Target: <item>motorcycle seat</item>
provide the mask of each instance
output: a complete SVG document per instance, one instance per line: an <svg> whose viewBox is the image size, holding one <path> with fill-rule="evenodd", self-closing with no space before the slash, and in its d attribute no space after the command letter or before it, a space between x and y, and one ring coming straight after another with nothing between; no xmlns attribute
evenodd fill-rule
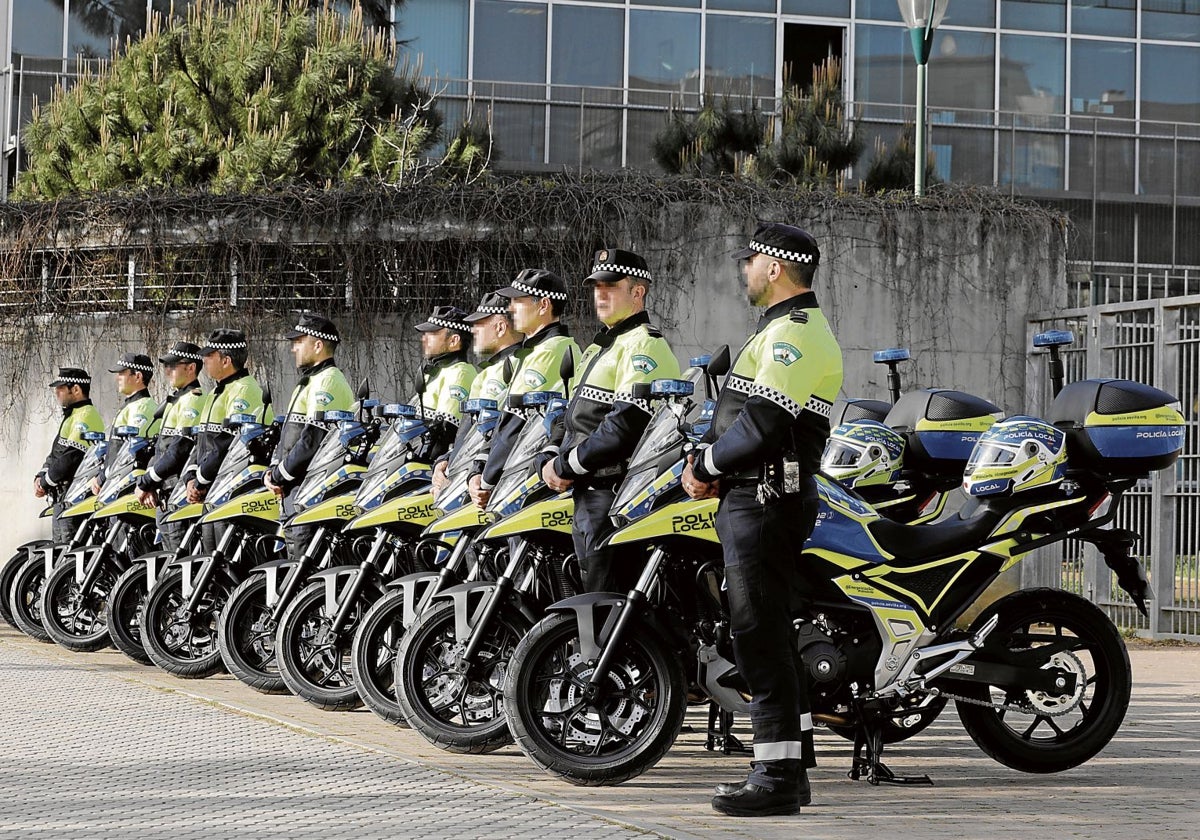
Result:
<svg viewBox="0 0 1200 840"><path fill-rule="evenodd" d="M872 536L882 549L896 558L891 565L914 565L959 553L977 546L989 535L1006 513L1002 508L976 507L968 518L953 518L940 523L915 525L902 524L884 518L873 521L867 526Z"/></svg>

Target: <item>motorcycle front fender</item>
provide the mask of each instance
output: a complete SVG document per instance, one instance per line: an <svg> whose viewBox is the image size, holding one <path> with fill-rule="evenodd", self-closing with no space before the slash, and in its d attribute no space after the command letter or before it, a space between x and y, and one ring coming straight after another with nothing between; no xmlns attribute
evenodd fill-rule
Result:
<svg viewBox="0 0 1200 840"><path fill-rule="evenodd" d="M434 595L433 600L449 600L454 604L455 626L455 640L460 643L466 643L487 610L491 599L497 597L498 584L493 581L476 581L463 583L452 586ZM510 588L506 594L507 600L533 625L538 617L516 590Z"/></svg>
<svg viewBox="0 0 1200 840"><path fill-rule="evenodd" d="M419 572L406 575L387 584L387 589L396 589L403 593L402 601L403 605L402 624L405 630L412 625L425 607L433 598L436 594L441 577L439 573L423 572Z"/></svg>
<svg viewBox="0 0 1200 840"><path fill-rule="evenodd" d="M324 586L326 615L331 616L337 615L341 605L346 600L346 593L351 587L358 586L355 596L365 588L369 588L378 596L382 596L385 590L377 570L366 564L356 564L330 567L310 575L309 582L323 581Z"/></svg>

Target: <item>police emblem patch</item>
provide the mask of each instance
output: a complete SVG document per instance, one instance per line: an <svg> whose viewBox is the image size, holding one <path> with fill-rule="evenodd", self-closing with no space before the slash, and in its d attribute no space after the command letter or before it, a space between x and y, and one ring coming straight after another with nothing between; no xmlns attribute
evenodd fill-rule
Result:
<svg viewBox="0 0 1200 840"><path fill-rule="evenodd" d="M541 387L547 382L546 378L539 372L535 370L526 370L523 375L523 383L532 389Z"/></svg>
<svg viewBox="0 0 1200 840"><path fill-rule="evenodd" d="M460 386L456 385L450 388L450 394L453 399L461 401L467 399L468 393L466 389Z"/></svg>
<svg viewBox="0 0 1200 840"><path fill-rule="evenodd" d="M648 374L657 367L657 363L649 356L639 354L633 356L631 362L633 369L637 372L643 374Z"/></svg>
<svg viewBox="0 0 1200 840"><path fill-rule="evenodd" d="M334 396L330 393L326 391L317 391L314 397L319 406L327 406L334 400Z"/></svg>
<svg viewBox="0 0 1200 840"><path fill-rule="evenodd" d="M607 250L602 250L597 253L597 261L601 263L607 262L609 255Z"/></svg>
<svg viewBox="0 0 1200 840"><path fill-rule="evenodd" d="M786 342L775 342L772 346L772 350L773 360L787 366L799 360L802 356L801 352L794 346Z"/></svg>
<svg viewBox="0 0 1200 840"><path fill-rule="evenodd" d="M237 398L232 403L230 407L232 413L245 413L249 408L249 402L242 398Z"/></svg>
<svg viewBox="0 0 1200 840"><path fill-rule="evenodd" d="M486 381L482 389L484 398L492 399L500 395L506 389L504 384L501 380L494 379Z"/></svg>
<svg viewBox="0 0 1200 840"><path fill-rule="evenodd" d="M197 410L190 408L184 408L181 413L181 419L188 421L196 419L200 414Z"/></svg>
<svg viewBox="0 0 1200 840"><path fill-rule="evenodd" d="M81 435L87 431L88 431L88 426L84 423L75 423L75 432Z"/></svg>

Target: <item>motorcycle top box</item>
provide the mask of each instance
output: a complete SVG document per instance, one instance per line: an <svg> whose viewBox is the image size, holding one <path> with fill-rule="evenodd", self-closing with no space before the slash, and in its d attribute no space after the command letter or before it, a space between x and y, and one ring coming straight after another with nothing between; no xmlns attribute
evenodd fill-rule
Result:
<svg viewBox="0 0 1200 840"><path fill-rule="evenodd" d="M842 424L858 420L871 420L883 422L893 407L890 403L881 400L862 398L853 398L849 399L839 399L834 402L829 420L830 427L834 428Z"/></svg>
<svg viewBox="0 0 1200 840"><path fill-rule="evenodd" d="M979 436L1004 415L1002 410L987 400L956 390L932 388L909 392L900 397L885 419L885 424L906 436L905 470L937 474L960 473L964 469Z"/></svg>
<svg viewBox="0 0 1200 840"><path fill-rule="evenodd" d="M1097 378L1078 381L1065 386L1050 405L1047 420L1066 432L1070 468L1090 471L1106 477L1136 477L1174 464L1184 444L1186 428L1179 401L1169 393L1131 380Z"/></svg>

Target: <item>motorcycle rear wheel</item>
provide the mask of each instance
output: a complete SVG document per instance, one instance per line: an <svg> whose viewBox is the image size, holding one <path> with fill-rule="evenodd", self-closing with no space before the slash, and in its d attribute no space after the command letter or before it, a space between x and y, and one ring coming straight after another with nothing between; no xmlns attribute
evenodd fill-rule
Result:
<svg viewBox="0 0 1200 840"><path fill-rule="evenodd" d="M324 582L319 580L302 589L281 616L276 639L276 654L281 674L289 690L297 696L323 710L334 711L353 710L363 704L355 688L350 657L351 646L355 629L367 606L362 600L356 605L347 623L335 634L330 631L333 616L326 613Z"/></svg>
<svg viewBox="0 0 1200 840"><path fill-rule="evenodd" d="M1105 747L1116 733L1128 708L1132 681L1127 649L1116 627L1100 609L1084 599L1061 590L1041 589L1017 592L995 603L976 620L973 630L997 613L1001 621L986 641L984 650L1002 644L1007 659L1033 658L1044 667L1052 663L1076 674L1079 686L1074 694L1051 696L1014 685L973 685L963 693L978 700L1021 707L1023 711L1004 710L958 702L956 708L965 728L980 749L1000 763L1017 770L1032 773L1058 773L1084 763Z"/></svg>
<svg viewBox="0 0 1200 840"><path fill-rule="evenodd" d="M149 595L142 621L141 632L146 649L154 664L171 674L186 679L204 678L221 672L224 667L217 644L217 624L220 611L229 594L223 585L213 581L202 598L195 614L185 615L186 600L182 593L182 573L178 568L164 571Z"/></svg>
<svg viewBox="0 0 1200 840"><path fill-rule="evenodd" d="M141 620L148 595L146 565L139 561L119 575L109 594L105 609L105 618L109 634L114 646L131 659L141 664L154 664L142 643Z"/></svg>
<svg viewBox="0 0 1200 840"><path fill-rule="evenodd" d="M514 649L529 628L529 623L519 612L501 607L488 628L486 638L472 664L464 669L455 635L455 604L443 601L425 611L404 635L397 652L395 664L395 683L397 700L410 726L434 745L451 752L480 754L494 751L514 741L502 708L504 677Z"/></svg>
<svg viewBox="0 0 1200 840"><path fill-rule="evenodd" d="M277 664L275 642L277 627L266 601L266 575L259 573L245 579L233 592L221 613L218 628L218 643L222 659L229 672L246 685L263 694L287 694L288 690Z"/></svg>
<svg viewBox="0 0 1200 840"><path fill-rule="evenodd" d="M44 559L35 553L25 560L15 572L9 594L9 605L16 627L35 640L52 644L52 639L43 626L41 609L42 595L46 580Z"/></svg>
<svg viewBox="0 0 1200 840"><path fill-rule="evenodd" d="M391 590L373 604L364 616L354 635L351 653L351 664L356 691L366 706L383 720L403 728L409 727L396 697L394 678L397 649L403 637L404 591Z"/></svg>
<svg viewBox="0 0 1200 840"><path fill-rule="evenodd" d="M110 638L104 616L108 596L116 579L116 572L110 564L102 560L103 565L87 591L83 590L76 577L75 563L60 563L47 578L41 595L41 610L43 627L52 640L63 647L76 652L93 652L109 646Z"/></svg>
<svg viewBox="0 0 1200 840"><path fill-rule="evenodd" d="M687 690L680 656L661 641L665 636L654 628L632 627L625 636L599 698L591 701L582 695L591 670L580 654L577 621L573 614L554 614L538 622L517 646L511 659L504 690L504 710L513 734L522 751L541 768L576 785L615 785L652 769L675 741L687 706Z"/></svg>

